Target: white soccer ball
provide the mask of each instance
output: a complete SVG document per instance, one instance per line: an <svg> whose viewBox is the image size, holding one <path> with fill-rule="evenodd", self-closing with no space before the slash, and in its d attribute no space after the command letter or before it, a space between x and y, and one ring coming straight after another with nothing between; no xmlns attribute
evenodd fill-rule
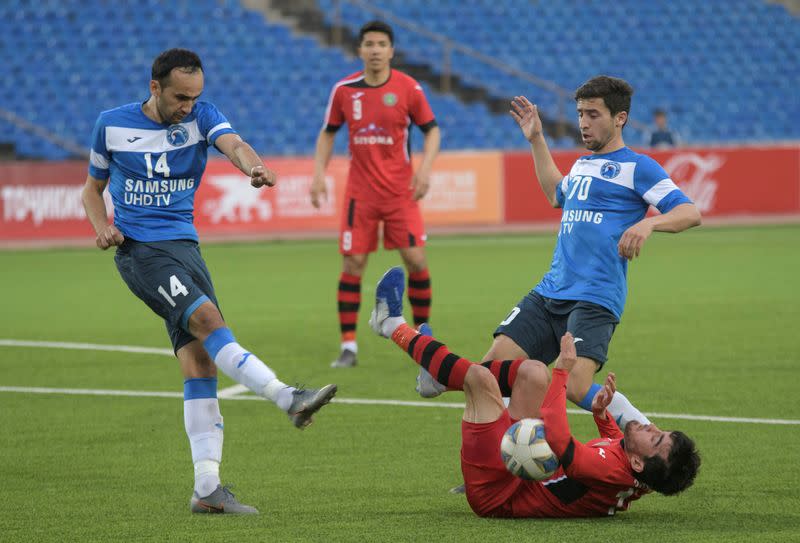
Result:
<svg viewBox="0 0 800 543"><path fill-rule="evenodd" d="M558 469L559 461L551 449L545 438L545 430L543 420L534 418L525 418L510 426L503 436L501 443L501 457L506 467L512 474L527 480L546 480Z"/></svg>

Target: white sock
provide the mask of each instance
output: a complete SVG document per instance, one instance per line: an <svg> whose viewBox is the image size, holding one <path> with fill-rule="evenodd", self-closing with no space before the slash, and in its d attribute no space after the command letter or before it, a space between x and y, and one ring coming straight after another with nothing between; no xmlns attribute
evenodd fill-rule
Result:
<svg viewBox="0 0 800 543"><path fill-rule="evenodd" d="M397 317L389 317L385 319L381 326L382 333L385 337L390 338L396 329L401 325L406 323L405 319L401 316Z"/></svg>
<svg viewBox="0 0 800 543"><path fill-rule="evenodd" d="M200 497L205 497L212 493L220 483L219 472L219 466L221 461L223 441L223 419L220 413L217 398L204 398L184 400L184 419L186 432L189 439L195 471L195 490Z"/></svg>
<svg viewBox="0 0 800 543"><path fill-rule="evenodd" d="M286 393L281 393L281 389L288 389L289 403L291 403L291 392L295 389L278 380L274 372L255 355L246 350L237 343L233 342L226 345L220 349L213 362L227 375L236 381L246 386L255 393L277 404L280 409L287 410L288 404L284 408Z"/></svg>
<svg viewBox="0 0 800 543"><path fill-rule="evenodd" d="M358 349L357 342L353 340L351 341L345 341L341 342L341 349L340 347L341 352L348 350L352 351L353 353L357 353Z"/></svg>
<svg viewBox="0 0 800 543"><path fill-rule="evenodd" d="M291 404L293 398L292 393L296 389L283 383L277 379L274 379L265 385L260 395L274 402L278 408L287 412Z"/></svg>
<svg viewBox="0 0 800 543"><path fill-rule="evenodd" d="M632 404L622 392L616 391L607 409L611 413L620 428L624 429L628 422L635 421L645 425L650 424L649 419L635 407Z"/></svg>
<svg viewBox="0 0 800 543"><path fill-rule="evenodd" d="M220 463L210 460L202 460L194 464L195 482L194 490L200 498L204 498L210 495L220 484L219 469Z"/></svg>

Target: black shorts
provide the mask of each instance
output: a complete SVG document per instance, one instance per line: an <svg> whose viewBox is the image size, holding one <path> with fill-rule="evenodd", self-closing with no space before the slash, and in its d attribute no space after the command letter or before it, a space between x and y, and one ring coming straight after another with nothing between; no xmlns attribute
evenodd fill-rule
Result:
<svg viewBox="0 0 800 543"><path fill-rule="evenodd" d="M176 240L152 242L143 242L127 239L116 249L115 262L121 276L132 292L157 314L164 319L175 352L196 338L188 332L188 319L197 307L208 300L218 306L212 283L211 278L196 242L189 240Z"/></svg>
<svg viewBox="0 0 800 543"><path fill-rule="evenodd" d="M500 334L508 336L525 351L529 358L539 360L547 364L552 363L559 355L561 338L568 330L575 338L577 355L594 360L598 365L598 371L606 363L609 344L619 319L605 307L590 302L552 299L531 291L523 298L494 332L495 337Z"/></svg>

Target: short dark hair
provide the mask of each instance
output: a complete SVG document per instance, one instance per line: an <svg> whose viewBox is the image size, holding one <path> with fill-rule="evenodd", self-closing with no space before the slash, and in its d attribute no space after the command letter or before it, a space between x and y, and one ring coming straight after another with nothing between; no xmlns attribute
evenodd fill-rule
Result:
<svg viewBox="0 0 800 543"><path fill-rule="evenodd" d="M174 68L179 68L189 73L193 73L198 70L203 71L202 63L198 55L192 51L186 49L174 48L165 51L158 55L153 63L151 71L151 79L156 80L164 87L168 85L170 73Z"/></svg>
<svg viewBox="0 0 800 543"><path fill-rule="evenodd" d="M358 40L358 45L360 45L366 33L371 32L380 32L386 34L389 38L390 43L393 47L394 41L394 35L391 26L384 22L379 20L373 20L363 25L359 31Z"/></svg>
<svg viewBox="0 0 800 543"><path fill-rule="evenodd" d="M677 494L690 487L693 483L700 466L701 458L695 447L695 443L690 438L680 431L673 431L671 434L673 442L666 461L660 456L645 457L643 470L639 473L635 473L635 478L657 492L668 496Z"/></svg>
<svg viewBox="0 0 800 543"><path fill-rule="evenodd" d="M655 110L654 108L653 115L654 117L658 116L662 116L666 117L666 110L665 110L661 108L656 108Z"/></svg>
<svg viewBox="0 0 800 543"><path fill-rule="evenodd" d="M631 100L634 91L631 85L623 79L602 75L591 78L576 90L574 97L576 101L580 99L602 98L606 106L610 111L612 117L621 111L630 112Z"/></svg>

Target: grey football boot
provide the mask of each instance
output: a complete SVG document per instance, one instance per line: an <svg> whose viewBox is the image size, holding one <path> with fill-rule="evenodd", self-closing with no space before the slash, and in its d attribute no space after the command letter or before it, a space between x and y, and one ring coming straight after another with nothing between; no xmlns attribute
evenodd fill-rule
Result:
<svg viewBox="0 0 800 543"><path fill-rule="evenodd" d="M337 392L337 386L334 384L330 384L318 389L309 389L297 388L292 392L293 396L292 402L288 411L288 416L297 428L303 429L312 423L312 415L325 405L330 402Z"/></svg>
<svg viewBox="0 0 800 543"><path fill-rule="evenodd" d="M439 396L448 389L443 385L434 379L432 375L424 368L420 366L418 375L416 379L417 384L415 388L416 392L423 398L433 398ZM432 330L428 323L422 323L418 328L421 336L432 336Z"/></svg>
<svg viewBox="0 0 800 543"><path fill-rule="evenodd" d="M192 513L210 514L259 514L259 511L254 507L240 503L227 486L218 485L216 489L209 495L202 498L198 496L197 492L193 493L190 504L190 509Z"/></svg>
<svg viewBox="0 0 800 543"><path fill-rule="evenodd" d="M340 354L338 358L332 362L330 366L333 368L346 368L353 367L357 365L357 360L356 353L348 349L344 349Z"/></svg>

